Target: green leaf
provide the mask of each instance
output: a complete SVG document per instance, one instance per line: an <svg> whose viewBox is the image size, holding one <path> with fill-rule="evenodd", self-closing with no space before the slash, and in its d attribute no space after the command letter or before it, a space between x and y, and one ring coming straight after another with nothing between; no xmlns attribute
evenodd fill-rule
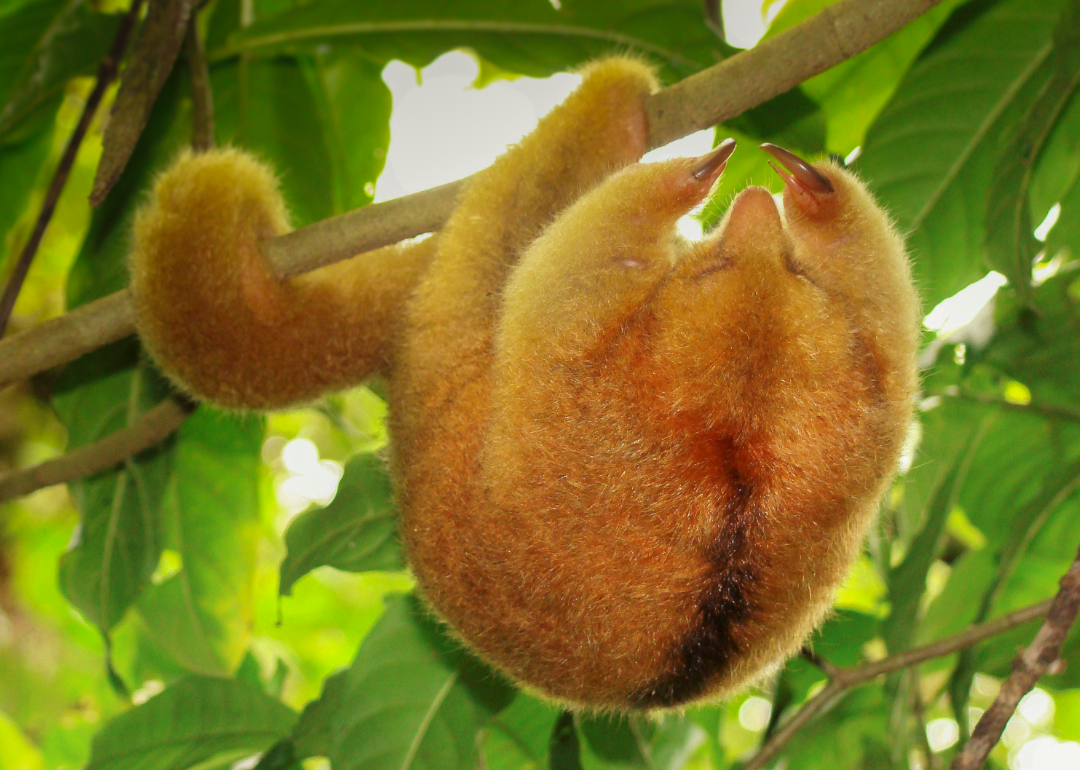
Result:
<svg viewBox="0 0 1080 770"><path fill-rule="evenodd" d="M992 267L1005 275L1023 298L1030 304L1032 268L1040 244L1033 235L1029 195L1035 163L1052 129L1080 85L1080 3L1073 0L1067 7L1054 34L1054 55L1051 61L1053 74L1031 107L1011 142L1006 146L998 163L990 190L986 216L987 262Z"/></svg>
<svg viewBox="0 0 1080 770"><path fill-rule="evenodd" d="M26 4L0 18L0 82L0 143L24 141L37 131L59 104L63 87L71 78L92 73L110 46L117 27L118 17L94 13L83 0L44 0Z"/></svg>
<svg viewBox="0 0 1080 770"><path fill-rule="evenodd" d="M92 758L86 770L183 770L223 755L237 759L264 750L289 731L296 719L295 713L250 684L234 680L205 677L188 677L176 683L157 696L121 715L105 726L94 739Z"/></svg>
<svg viewBox="0 0 1080 770"><path fill-rule="evenodd" d="M486 770L544 770L557 767L573 768L571 756L576 759L578 750L576 732L570 747L569 736L563 735L567 740L556 749L557 721L562 718L558 707L519 691L510 706L491 718L484 729L483 757ZM574 730L571 719L570 730ZM560 754L565 749L566 755Z"/></svg>
<svg viewBox="0 0 1080 770"><path fill-rule="evenodd" d="M405 564L397 538L397 512L394 506L389 478L382 460L375 455L363 454L352 457L347 463L334 500L326 507L302 513L294 519L285 534L287 553L280 570L280 595L290 595L294 583L313 569L324 565L351 572L402 570Z"/></svg>
<svg viewBox="0 0 1080 770"><path fill-rule="evenodd" d="M156 643L170 652L181 665L196 673L221 674L233 672L245 654L252 623L253 583L258 522L258 474L263 427L261 418L232 416L202 406L179 430L174 453L173 475L164 504L170 526L168 546L183 559L179 572L153 588L140 600L138 610Z"/></svg>
<svg viewBox="0 0 1080 770"><path fill-rule="evenodd" d="M1063 0L1007 0L998 3L978 2L960 7L904 78L894 96L869 130L858 166L909 239L917 282L928 308L983 276L984 210L998 155L999 142L1017 125L1048 78L1053 50L1052 38Z"/></svg>
<svg viewBox="0 0 1080 770"><path fill-rule="evenodd" d="M364 641L357 656L342 680L343 690L330 691L332 696L340 697L340 707L323 711L324 729L330 733L329 757L335 770L474 770L477 760L478 732L492 715L508 705L513 691L491 671L468 657L442 631L412 597L400 596L389 599L386 613Z"/></svg>
<svg viewBox="0 0 1080 770"><path fill-rule="evenodd" d="M225 48L210 52L210 57L221 58L245 52L268 53L311 49L325 43L346 43L362 47L365 54L381 65L394 58L422 67L445 51L466 47L504 70L541 77L609 52L633 50L661 63L669 77L676 79L706 67L720 58L721 44L703 23L700 3L690 0L642 0L605 4L565 1L558 10L545 0L526 0L494 6L484 0L461 0L452 4L416 0L406 3L389 0L359 4L343 0L319 0L255 23L232 36Z"/></svg>
<svg viewBox="0 0 1080 770"><path fill-rule="evenodd" d="M90 621L106 632L120 620L128 608L149 585L161 552L161 507L171 468L171 456L168 443L128 459L115 469L71 483L71 490L82 520L70 547L60 560L60 586L67 599ZM140 359L138 346L132 339L105 347L69 366L60 380L53 403L58 415L68 429L69 449L88 445L137 422L142 414L168 394L167 384Z"/></svg>

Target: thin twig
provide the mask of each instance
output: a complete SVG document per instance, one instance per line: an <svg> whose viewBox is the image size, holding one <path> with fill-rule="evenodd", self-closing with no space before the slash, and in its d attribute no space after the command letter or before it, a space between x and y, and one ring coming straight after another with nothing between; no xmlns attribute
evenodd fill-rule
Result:
<svg viewBox="0 0 1080 770"><path fill-rule="evenodd" d="M198 29L198 9L192 12L185 43L185 51L190 75L193 104L193 128L192 147L197 152L203 152L214 147L214 123L213 100L203 41Z"/></svg>
<svg viewBox="0 0 1080 770"><path fill-rule="evenodd" d="M180 426L193 409L193 404L175 395L145 412L136 423L115 432L101 440L75 450L61 457L30 468L10 472L0 476L0 502L26 495L42 488L91 476L106 470L160 443Z"/></svg>
<svg viewBox="0 0 1080 770"><path fill-rule="evenodd" d="M874 45L937 4L941 0L841 0L806 21L654 95L648 103L651 147L661 146L690 133L730 119ZM341 215L263 243L263 249L271 265L282 276L295 275L409 237L438 229L446 221L462 182L457 182ZM94 318L98 341L81 334L78 347L50 334L36 336L33 350L16 335L0 342L0 386L64 362L132 332L130 297L125 291L110 296L113 318L108 324Z"/></svg>
<svg viewBox="0 0 1080 770"><path fill-rule="evenodd" d="M1066 637L1080 610L1080 550L1077 557L1061 580L1059 590L1051 604L1046 618L1030 645L1015 659L1012 666L1013 672L1003 685L994 701L981 717L969 740L951 766L951 770L976 770L983 767L990 752L1000 739L1001 735L1023 696L1028 693L1050 665L1057 660Z"/></svg>
<svg viewBox="0 0 1080 770"><path fill-rule="evenodd" d="M912 649L878 661L838 670L819 693L807 702L786 722L780 727L759 751L745 766L743 770L760 770L776 757L800 729L815 718L831 709L848 690L876 678L955 652L1044 616L1051 610L1051 600L1045 600L1007 614L986 623L970 627L963 632L922 647Z"/></svg>
<svg viewBox="0 0 1080 770"><path fill-rule="evenodd" d="M56 168L33 230L21 253L0 299L0 337L4 332L22 287L66 183L84 138L108 87L115 78L132 32L137 22L143 0L133 0L132 5L121 21L111 48L99 64L96 83L86 101L78 123L72 133Z"/></svg>

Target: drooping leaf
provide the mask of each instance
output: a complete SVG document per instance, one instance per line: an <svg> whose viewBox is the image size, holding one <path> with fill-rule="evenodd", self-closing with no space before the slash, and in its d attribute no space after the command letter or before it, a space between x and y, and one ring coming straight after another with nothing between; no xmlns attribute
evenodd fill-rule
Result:
<svg viewBox="0 0 1080 770"><path fill-rule="evenodd" d="M1002 2L976 2L960 7L904 78L893 97L868 132L858 167L907 236L914 259L915 275L926 306L931 307L984 275L985 205L997 160L998 142L1021 121L1051 73L1052 37L1063 4L1062 0L1006 0Z"/></svg>
<svg viewBox="0 0 1080 770"><path fill-rule="evenodd" d="M332 707L315 710L316 719L306 720L307 735L329 737L329 757L335 770L473 770L477 760L478 732L490 717L509 704L513 690L489 669L464 654L427 615L414 597L399 596L389 600L385 615L365 639L356 658L337 685L324 692Z"/></svg>
<svg viewBox="0 0 1080 770"><path fill-rule="evenodd" d="M326 507L301 514L294 519L285 535L287 554L281 566L279 592L283 595L290 595L293 584L301 577L317 567L325 565L352 572L379 570L390 571L404 569L405 563L396 537L397 511L393 504L389 479L381 460L374 455L362 454L354 457L347 463L334 500Z"/></svg>
<svg viewBox="0 0 1080 770"><path fill-rule="evenodd" d="M213 675L233 672L242 659L251 633L255 550L258 520L257 474L263 431L262 420L255 416L230 416L203 406L193 414L177 433L171 482L164 503L169 527L167 544L183 561L179 571L146 593L137 607L155 642L170 652L181 665L194 672Z"/></svg>
<svg viewBox="0 0 1080 770"><path fill-rule="evenodd" d="M121 76L121 83L103 139L103 151L91 195L91 202L96 205L102 202L123 171L151 114L154 103L171 72L187 30L194 0L159 0L150 4L145 21L141 25L126 68Z"/></svg>
<svg viewBox="0 0 1080 770"><path fill-rule="evenodd" d="M0 112L0 144L25 141L42 128L58 106L64 85L72 78L92 73L112 42L117 25L117 17L95 13L85 0L42 0L23 5L0 17Z"/></svg>
<svg viewBox="0 0 1080 770"><path fill-rule="evenodd" d="M92 758L86 770L184 770L220 756L235 760L263 750L289 732L297 717L293 711L248 683L227 679L194 676L183 679L141 705L121 715L105 726L94 739Z"/></svg>

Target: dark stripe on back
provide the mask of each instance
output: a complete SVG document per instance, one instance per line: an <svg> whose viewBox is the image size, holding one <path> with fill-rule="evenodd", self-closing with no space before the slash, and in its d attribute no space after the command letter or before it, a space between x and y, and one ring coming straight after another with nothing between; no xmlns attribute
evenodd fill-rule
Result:
<svg viewBox="0 0 1080 770"><path fill-rule="evenodd" d="M732 484L736 494L728 505L726 520L719 537L712 547L709 559L714 566L714 572L699 600L699 621L673 650L671 670L630 696L634 705L641 708L672 707L690 700L702 694L708 684L742 652L732 632L749 618L753 609L751 595L756 576L753 566L746 557L746 531L749 516L753 515L752 507L753 489L731 468Z"/></svg>

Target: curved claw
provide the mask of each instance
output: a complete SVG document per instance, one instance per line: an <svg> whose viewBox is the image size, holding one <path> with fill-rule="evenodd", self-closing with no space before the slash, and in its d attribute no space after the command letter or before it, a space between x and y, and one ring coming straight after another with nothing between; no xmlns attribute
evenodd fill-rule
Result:
<svg viewBox="0 0 1080 770"><path fill-rule="evenodd" d="M790 151L769 143L764 143L759 146L772 156L791 173L787 175L770 162L770 164L788 184L796 184L808 193L816 194L833 193L833 186L829 179L819 172L810 164Z"/></svg>
<svg viewBox="0 0 1080 770"><path fill-rule="evenodd" d="M717 176L736 148L735 139L727 138L720 143L717 147L699 158L699 163L691 174L695 179L702 180Z"/></svg>

